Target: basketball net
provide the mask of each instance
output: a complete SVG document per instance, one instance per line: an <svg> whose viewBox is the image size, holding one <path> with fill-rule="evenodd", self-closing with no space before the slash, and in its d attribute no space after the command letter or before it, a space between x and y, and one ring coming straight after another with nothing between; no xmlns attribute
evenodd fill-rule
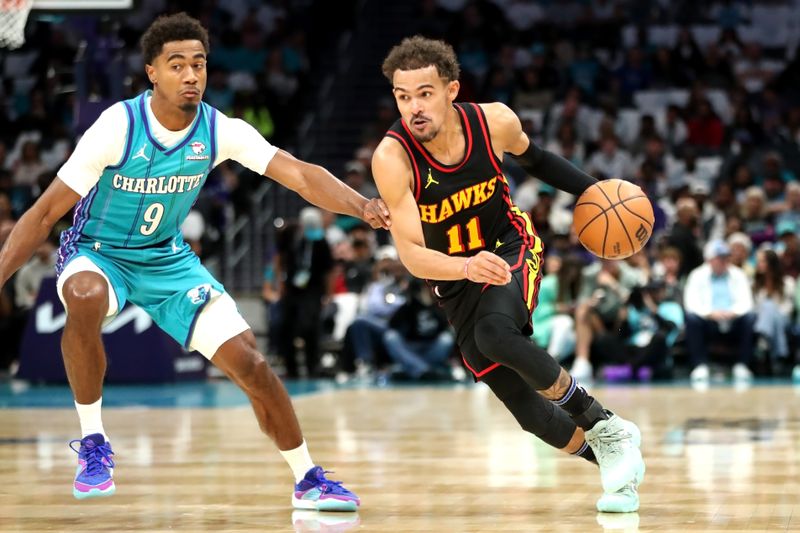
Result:
<svg viewBox="0 0 800 533"><path fill-rule="evenodd" d="M18 48L24 44L25 31L25 27L27 19L33 4L33 0L0 0L0 48L4 47L14 49Z"/></svg>

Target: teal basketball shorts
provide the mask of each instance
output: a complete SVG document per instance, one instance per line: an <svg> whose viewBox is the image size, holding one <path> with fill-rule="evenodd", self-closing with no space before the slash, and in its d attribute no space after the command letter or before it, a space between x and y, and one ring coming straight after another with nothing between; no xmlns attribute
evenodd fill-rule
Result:
<svg viewBox="0 0 800 533"><path fill-rule="evenodd" d="M144 248L118 248L91 241L78 241L60 249L57 266L58 278L57 286L59 296L64 303L63 286L69 277L80 272L91 271L101 275L108 283L109 295L108 318L115 316L129 301L146 311L158 326L187 349L196 350L210 359L224 342L248 329L248 325L223 287L201 263L196 254L179 237L163 245Z"/></svg>

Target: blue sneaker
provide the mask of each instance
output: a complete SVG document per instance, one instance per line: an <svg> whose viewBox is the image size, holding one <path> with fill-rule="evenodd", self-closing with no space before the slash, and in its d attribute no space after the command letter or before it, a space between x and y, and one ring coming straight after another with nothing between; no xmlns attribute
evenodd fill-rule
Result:
<svg viewBox="0 0 800 533"><path fill-rule="evenodd" d="M70 448L78 454L79 460L73 487L74 498L81 499L114 495L115 487L112 477L114 464L112 457L114 455L110 443L106 441L102 434L93 434L80 439L73 440L69 444ZM73 445L79 442L80 448L76 450Z"/></svg>
<svg viewBox="0 0 800 533"><path fill-rule="evenodd" d="M315 466L307 472L304 478L296 484L292 499L293 506L298 509L306 509L322 511L356 511L360 503L360 499L353 493L343 487L341 482L328 480L325 475L329 471L324 471L321 467Z"/></svg>

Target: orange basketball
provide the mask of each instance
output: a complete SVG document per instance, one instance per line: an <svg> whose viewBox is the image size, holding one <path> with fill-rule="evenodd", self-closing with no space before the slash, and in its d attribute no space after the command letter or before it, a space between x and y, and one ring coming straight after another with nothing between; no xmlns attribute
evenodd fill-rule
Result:
<svg viewBox="0 0 800 533"><path fill-rule="evenodd" d="M640 187L630 182L619 179L607 179L591 186L579 197L574 209L573 228L583 246L595 255L607 259L624 259L641 250L652 234L654 219L652 204Z"/></svg>

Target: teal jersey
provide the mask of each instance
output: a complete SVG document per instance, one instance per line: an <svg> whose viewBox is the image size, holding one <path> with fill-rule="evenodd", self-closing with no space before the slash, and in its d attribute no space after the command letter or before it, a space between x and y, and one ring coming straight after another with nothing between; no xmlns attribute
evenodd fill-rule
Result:
<svg viewBox="0 0 800 533"><path fill-rule="evenodd" d="M62 237L62 254L69 256L78 242L93 242L97 246L109 245L118 248L143 248L163 245L179 236L182 224L196 200L200 190L213 166L217 155L216 124L218 110L204 103L199 104L195 119L186 136L172 147L163 147L151 133L151 127L146 109L146 103L151 91L147 91L137 97L123 102L127 115L127 135L123 156L116 165L106 167L97 183L75 207L73 225ZM65 264L69 257L63 257Z"/></svg>

